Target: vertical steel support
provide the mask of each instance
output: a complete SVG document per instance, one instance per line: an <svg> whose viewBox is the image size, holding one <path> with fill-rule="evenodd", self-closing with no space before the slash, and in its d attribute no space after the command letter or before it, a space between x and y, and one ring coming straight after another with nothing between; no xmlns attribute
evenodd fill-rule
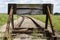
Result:
<svg viewBox="0 0 60 40"><path fill-rule="evenodd" d="M14 17L12 13L12 15L11 23L13 30L14 28Z"/></svg>
<svg viewBox="0 0 60 40"><path fill-rule="evenodd" d="M46 14L46 18L45 25L45 29L47 29L48 25L48 14Z"/></svg>
<svg viewBox="0 0 60 40"><path fill-rule="evenodd" d="M55 34L55 32L53 28L54 26L52 20L51 14L48 6L47 7L48 11L48 15L50 23L51 28L53 33L54 36Z"/></svg>
<svg viewBox="0 0 60 40"><path fill-rule="evenodd" d="M50 28L51 26L52 33L54 37L53 36L53 40L57 40L56 36L55 35L55 30L53 29L54 27L52 20L50 8L49 10L49 6L47 6L48 15L50 23Z"/></svg>
<svg viewBox="0 0 60 40"><path fill-rule="evenodd" d="M13 8L12 10L13 6L12 5L10 11L7 24L6 31L7 40L11 40L11 38L9 30L10 24L12 18Z"/></svg>
<svg viewBox="0 0 60 40"><path fill-rule="evenodd" d="M45 27L45 31L47 39L48 40L50 40L50 35L48 31L47 32L48 24L48 18L49 18L47 13L46 12L46 16ZM48 34L48 35L47 36L47 34Z"/></svg>
<svg viewBox="0 0 60 40"><path fill-rule="evenodd" d="M44 29L47 39L48 40L50 40L51 35L50 34L47 29L48 29L48 21L49 19L47 9L47 3L45 7L44 6L45 11L44 12L46 13L46 17L45 26L45 31ZM47 36L47 34L48 34L48 35Z"/></svg>

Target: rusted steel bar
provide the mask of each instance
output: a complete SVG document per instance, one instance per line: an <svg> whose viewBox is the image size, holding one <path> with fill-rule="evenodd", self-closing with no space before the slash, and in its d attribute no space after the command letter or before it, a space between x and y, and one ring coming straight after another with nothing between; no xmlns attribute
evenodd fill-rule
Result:
<svg viewBox="0 0 60 40"><path fill-rule="evenodd" d="M21 26L24 21L24 17L22 16L21 15L22 19L20 23L18 23L18 27L22 27Z"/></svg>
<svg viewBox="0 0 60 40"><path fill-rule="evenodd" d="M13 30L14 28L14 18L12 13L11 23Z"/></svg>
<svg viewBox="0 0 60 40"><path fill-rule="evenodd" d="M50 23L50 25L52 29L53 35L55 32L53 28L54 26L52 20L51 14L48 6L47 7L48 11L48 15Z"/></svg>
<svg viewBox="0 0 60 40"><path fill-rule="evenodd" d="M51 29L54 37L55 36L57 36L55 34L55 30L53 29L54 27L54 25L52 21L51 12L48 6L47 7L48 15L50 23ZM52 39L57 40L56 37L55 37Z"/></svg>
<svg viewBox="0 0 60 40"><path fill-rule="evenodd" d="M46 20L45 25L45 29L47 29L48 25L48 15L46 13Z"/></svg>
<svg viewBox="0 0 60 40"><path fill-rule="evenodd" d="M47 39L48 40L50 40L51 35L50 34L47 29L48 27L48 14L46 12L46 16L45 27L45 31ZM48 34L48 35L47 36L47 34Z"/></svg>
<svg viewBox="0 0 60 40"><path fill-rule="evenodd" d="M6 35L7 33L6 37L7 35L7 40L11 40L10 33L9 32L10 22L12 18L13 8L12 10L13 6L11 6L11 7L8 19L6 30Z"/></svg>
<svg viewBox="0 0 60 40"><path fill-rule="evenodd" d="M41 10L43 9L35 8L17 8L18 10L21 9L25 9L36 10Z"/></svg>

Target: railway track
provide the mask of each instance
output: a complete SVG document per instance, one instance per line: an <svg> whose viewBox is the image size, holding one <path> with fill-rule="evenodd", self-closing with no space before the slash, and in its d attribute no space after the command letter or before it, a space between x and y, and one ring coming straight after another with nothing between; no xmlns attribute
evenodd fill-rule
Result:
<svg viewBox="0 0 60 40"><path fill-rule="evenodd" d="M22 16L21 22L16 25L18 26L13 28L15 29L12 29L11 33L12 31L11 35L13 39L14 40L18 39L19 37L19 40L23 40L23 39L27 40L28 40L29 37L30 40L37 39L41 40L41 38L44 39L45 37L45 40L46 40L45 35L44 29L39 26L39 24L38 24L31 18L26 16ZM32 22L31 25L29 23ZM24 37L21 36L22 34L23 36ZM25 27L24 25L25 23ZM31 21L29 21L29 20L30 20ZM28 25L27 23L28 22ZM26 38L26 36L27 36L27 37ZM34 37L35 37L35 38L34 39ZM28 20L28 21L27 21L27 20ZM22 39L21 39L21 38L22 38Z"/></svg>
<svg viewBox="0 0 60 40"><path fill-rule="evenodd" d="M53 38L54 37L51 31L49 30L48 29L46 33L45 29L46 28L44 28L37 23L33 18L26 16L21 16L20 22L15 26L14 25L14 29L12 29L11 34L13 40L17 40L15 39L22 40L28 40L28 38L31 40L35 40L33 39L38 40L48 40L49 37L50 39L50 40L54 40L50 38ZM47 32L47 36L46 34ZM22 35L24 36L21 36Z"/></svg>
<svg viewBox="0 0 60 40"><path fill-rule="evenodd" d="M50 40L48 39L53 40L53 36L54 37L51 31L50 30L46 30L48 31L46 32L44 27L40 26L33 18L26 16L22 16L19 18L22 18L18 20L17 25L14 25L14 29L11 30L11 36L12 40L29 40L27 39L32 40ZM46 34L47 32L47 36Z"/></svg>
<svg viewBox="0 0 60 40"><path fill-rule="evenodd" d="M12 22L12 26L13 27L11 31L11 37L12 37L12 40L28 40L29 39L29 40L34 40L35 39L35 40L57 40L57 36L56 36L55 30L53 28L55 26L53 25L52 18L51 18L51 15L50 15L51 13L50 9L48 5L46 5L46 9L47 9L45 13L46 13L46 24L45 24L45 27L41 26L32 18L27 16L22 16L22 19L21 19L18 21L18 24L14 26L14 24L13 24L14 22L13 22L13 12L14 10L13 10L13 6L11 6L11 9L9 9L9 18L8 18L7 27L6 27L7 38L8 40L11 40L11 38L10 38L10 33L9 33L10 30L9 29L10 29L10 26L9 25L10 25L10 22ZM48 25L48 18L50 23L50 28L51 28L51 31L50 31L50 29L47 28ZM51 31L53 31L51 32ZM11 20L12 20L12 21ZM42 25L43 25L43 24Z"/></svg>

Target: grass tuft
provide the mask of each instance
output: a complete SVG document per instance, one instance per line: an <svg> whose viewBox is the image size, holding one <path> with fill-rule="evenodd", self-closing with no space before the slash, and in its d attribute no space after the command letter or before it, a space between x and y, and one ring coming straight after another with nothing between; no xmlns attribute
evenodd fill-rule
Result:
<svg viewBox="0 0 60 40"><path fill-rule="evenodd" d="M52 20L54 24L54 28L58 31L60 31L60 15L53 15L52 18ZM47 16L45 15L34 15L36 16L31 16L45 23L45 19L47 19L45 17Z"/></svg>

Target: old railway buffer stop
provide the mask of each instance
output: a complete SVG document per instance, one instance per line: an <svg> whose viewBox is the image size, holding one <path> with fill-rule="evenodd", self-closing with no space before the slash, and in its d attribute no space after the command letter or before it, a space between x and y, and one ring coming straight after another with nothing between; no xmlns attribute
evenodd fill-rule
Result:
<svg viewBox="0 0 60 40"><path fill-rule="evenodd" d="M44 29L47 39L48 40L57 40L57 38L55 34L55 31L53 27L54 27L52 20L52 17L51 16L53 12L53 4L10 4L12 3L8 4L8 15L9 15L6 29L7 37L8 40L11 40L11 37L9 29L10 27L10 22L12 25L12 29L16 29L14 27L14 22L13 15L40 15L41 14L46 15L45 28ZM51 33L48 29L47 31L48 27L47 29L48 25L48 19L49 21L51 30L53 31Z"/></svg>

